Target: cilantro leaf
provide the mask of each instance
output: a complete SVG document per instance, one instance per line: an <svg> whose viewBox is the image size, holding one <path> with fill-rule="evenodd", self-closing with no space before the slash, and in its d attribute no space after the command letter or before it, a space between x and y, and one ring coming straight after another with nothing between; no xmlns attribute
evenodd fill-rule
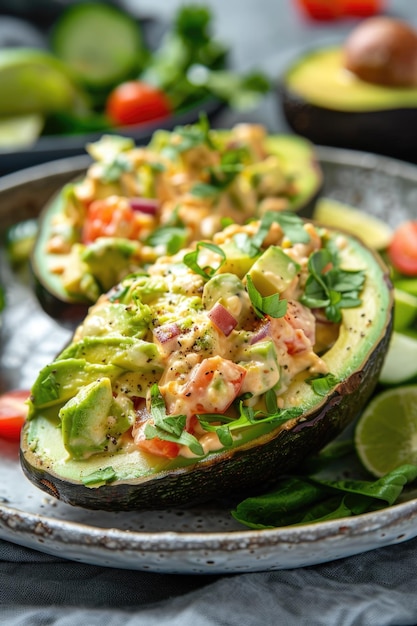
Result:
<svg viewBox="0 0 417 626"><path fill-rule="evenodd" d="M256 288L250 275L248 274L246 278L247 282L247 290L252 304L258 316L262 317L265 315L275 318L283 317L286 313L287 309L287 300L281 300L278 293L263 297Z"/></svg>
<svg viewBox="0 0 417 626"><path fill-rule="evenodd" d="M202 242L197 243L195 250L184 255L183 262L187 267L207 280L222 266L226 258L225 252L218 246L209 242L202 241ZM199 265L199 253L202 248L206 248L220 257L220 261L217 267L205 266L203 267Z"/></svg>
<svg viewBox="0 0 417 626"><path fill-rule="evenodd" d="M333 252L327 249L315 251L309 258L308 265L309 275L306 282L305 292L299 301L310 308L324 308L326 316L332 322L338 323L342 320L341 309L359 306L361 302L359 295L363 287L366 273L362 270L344 270L340 268L338 261Z"/></svg>

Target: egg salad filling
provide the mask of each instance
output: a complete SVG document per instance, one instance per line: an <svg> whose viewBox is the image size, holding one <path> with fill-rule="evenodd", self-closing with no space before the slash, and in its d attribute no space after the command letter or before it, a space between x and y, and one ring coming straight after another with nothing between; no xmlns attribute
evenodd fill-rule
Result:
<svg viewBox="0 0 417 626"><path fill-rule="evenodd" d="M52 409L58 416L64 446L70 458L83 460L93 455L135 448L148 455L170 459L178 457L199 458L211 452L232 446L244 431L264 421L279 425L303 413L296 400L285 394L294 378L301 376L320 393L320 387L328 390L335 382L323 356L337 340L344 308L360 306L365 273L362 269L342 269L340 254L346 244L344 236L302 220L292 212L268 211L262 218L245 224L230 224L210 239L203 239L176 254L161 256L144 271L130 275L99 298L75 333L71 342L55 360L41 371L33 386L29 416Z"/></svg>
<svg viewBox="0 0 417 626"><path fill-rule="evenodd" d="M119 136L105 136L86 147L94 161L82 179L66 185L58 199L44 248L48 256L49 270L59 277L67 293L82 295L92 302L128 274L145 266L163 254L174 254L194 241L211 237L228 222L243 224L250 218L262 216L265 212L291 209L300 192L297 178L288 168L285 155L272 148L265 128L259 125L239 124L229 131L212 130L204 118L197 124L177 128L171 132L160 130L155 132L149 145L136 148L132 139Z"/></svg>

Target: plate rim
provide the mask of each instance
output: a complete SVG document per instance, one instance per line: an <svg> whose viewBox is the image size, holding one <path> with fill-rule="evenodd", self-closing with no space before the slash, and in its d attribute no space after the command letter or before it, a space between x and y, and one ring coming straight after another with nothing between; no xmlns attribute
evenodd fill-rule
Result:
<svg viewBox="0 0 417 626"><path fill-rule="evenodd" d="M99 548L108 553L114 552L115 546L119 550L147 551L153 554L161 551L161 547L171 555L185 549L191 551L218 549L221 544L227 552L247 549L248 545L263 547L295 546L304 543L310 544L318 541L345 546L346 541L377 531L381 532L405 521L411 529L408 533L398 534L377 545L350 552L344 552L343 557L414 538L417 534L417 501L417 497L374 512L317 523L304 524L296 527L285 527L204 532L124 530L116 527L107 528L26 511L17 509L0 500L0 536L10 541L51 553L50 541L58 540L62 533L67 533L66 541L86 545L92 549ZM374 169L417 182L417 165L381 155L332 147L315 146L319 163L327 162L341 166L347 165L368 169ZM84 155L77 156L29 167L0 178L0 193L12 190L23 182L28 183L38 180L40 175L46 176L56 174L68 173L88 162L89 158ZM49 538L43 543L35 544L27 538L36 528L36 541L40 541L40 537ZM202 572L221 572L225 570L205 569L202 564ZM249 571L262 571L262 561L258 567ZM232 569L227 572L248 571L241 568ZM310 565L332 559L314 560ZM89 560L87 555L86 563L97 562ZM115 566L112 562L104 564ZM186 568L186 572L195 571ZM155 571L172 571L164 569Z"/></svg>

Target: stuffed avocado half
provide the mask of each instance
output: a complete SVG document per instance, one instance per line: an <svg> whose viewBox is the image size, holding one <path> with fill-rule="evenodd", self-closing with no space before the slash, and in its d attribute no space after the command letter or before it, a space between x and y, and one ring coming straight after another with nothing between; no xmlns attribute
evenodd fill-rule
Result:
<svg viewBox="0 0 417 626"><path fill-rule="evenodd" d="M21 461L24 472L36 485L64 501L89 508L121 510L188 505L242 491L258 491L334 438L360 411L376 385L391 333L392 291L386 269L379 257L351 236L320 227L287 212L271 212L245 226L231 224L214 236L172 256L163 256L142 273L132 274L100 298L76 330L69 345L40 372L32 388L29 415L21 439Z"/></svg>
<svg viewBox="0 0 417 626"><path fill-rule="evenodd" d="M240 124L228 131L211 129L203 118L198 124L177 128L171 132L162 130L155 132L149 146L135 147L133 140L116 136L105 136L87 148L94 161L82 179L69 183L51 201L41 214L39 232L31 261L38 296L44 309L54 318L69 319L77 315L76 306L85 313L89 305L126 275L145 266L162 254L173 254L193 241L212 236L227 220L242 223L267 211L287 209L309 215L322 185L322 174L312 146L306 139L289 135L271 136L259 125Z"/></svg>

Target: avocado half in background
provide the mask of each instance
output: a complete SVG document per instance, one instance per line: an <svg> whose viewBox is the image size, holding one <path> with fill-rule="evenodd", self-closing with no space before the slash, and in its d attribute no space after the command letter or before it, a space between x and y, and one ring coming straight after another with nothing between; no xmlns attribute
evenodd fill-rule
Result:
<svg viewBox="0 0 417 626"><path fill-rule="evenodd" d="M393 293L387 269L380 257L353 236L343 234L343 244L339 253L340 267L351 272L363 271L365 275L359 303L343 310L337 337L332 339L321 355L332 375L328 385L318 391L310 383L311 372L301 369L279 396L281 406L298 412L281 421L266 421L243 426L240 416L234 439L199 456L188 455L162 459L142 451L132 442L125 442L126 414L119 407L108 420L94 414L99 399L90 402L90 395L83 396L79 411L73 414L73 400L84 389L105 392L97 379L103 376L116 389L145 396L150 386L161 385L161 363L154 343L142 340L145 321L138 315L143 304L138 297L138 287L146 303L151 295L149 277L130 277L109 293L96 311L94 307L63 353L41 371L33 386L30 416L23 430L21 445L21 461L24 473L36 486L64 502L92 509L129 510L188 506L206 501L262 491L279 476L297 466L332 440L358 415L375 389L390 339L392 327ZM172 303L173 294L191 319L199 310L198 297L210 313L213 301L204 299L211 293L224 302L238 290L240 302L246 299L244 282L259 261L225 242L227 270L212 274L199 297L189 290L180 297L177 286L162 297L181 318L181 306ZM262 376L269 376L272 370L271 343L267 335L248 343L252 359L260 359ZM256 259L268 258L268 272L261 271L264 282L275 262L280 264L284 253L268 255L273 246ZM268 415L275 412L266 396L275 389L269 381L258 400L265 403ZM205 336L199 319L186 327L202 333L196 341L204 349ZM186 269L178 259L166 275L179 276ZM227 334L220 340L227 345L239 345L239 335ZM330 230L330 247L340 240L341 232ZM186 274L186 285L200 280L194 271ZM246 328L249 313L245 308L241 324ZM213 424L218 423L222 411L216 410ZM157 314L166 314L157 299ZM113 398L109 388L107 392L110 406ZM186 334L179 344L183 351ZM203 402L203 389L197 402ZM94 452L83 457L85 450Z"/></svg>
<svg viewBox="0 0 417 626"><path fill-rule="evenodd" d="M417 35L410 26L394 19L382 16L363 21L341 45L321 47L307 51L296 59L286 70L278 86L282 108L288 124L296 132L317 144L327 145L376 153L411 161L417 161L416 138L412 130L417 124Z"/></svg>
<svg viewBox="0 0 417 626"><path fill-rule="evenodd" d="M42 307L48 315L64 324L73 325L81 320L100 293L104 293L125 275L133 271L135 248L139 243L135 240L118 238L117 246L112 244L110 237L108 247L92 245L88 247L88 261L83 258L84 283L93 284L96 294L94 298L66 287L60 275L53 268L69 256L49 251L48 242L52 236L57 223L61 222L66 208L68 189L68 184L50 200L40 214L38 232L31 258L31 268L35 284L35 292ZM278 157L283 176L295 186L296 192L289 199L289 209L303 216L310 217L323 185L323 176L313 145L303 137L283 133L282 135L266 135L264 145L267 156ZM178 128L172 132L160 130L154 133L153 140L169 143L176 132L191 133L198 131L197 124ZM122 195L124 170L119 168L120 172L106 190L104 184L100 190L101 196ZM233 136L233 130L211 129L210 136L214 141L225 145ZM74 231L74 240L69 254L81 243L81 234ZM190 149L182 152L183 158L187 159L195 147L195 139L192 140ZM79 270L74 262L74 272L68 272L75 283ZM231 183L222 188L222 193L232 193L233 178ZM112 163L100 162L99 165L109 168ZM201 181L205 180L205 172L202 166ZM87 173L79 177L79 182L86 178ZM251 217L242 213L242 220ZM261 167L267 160L258 162ZM117 171L117 165L113 169ZM94 252L98 248L98 253Z"/></svg>

